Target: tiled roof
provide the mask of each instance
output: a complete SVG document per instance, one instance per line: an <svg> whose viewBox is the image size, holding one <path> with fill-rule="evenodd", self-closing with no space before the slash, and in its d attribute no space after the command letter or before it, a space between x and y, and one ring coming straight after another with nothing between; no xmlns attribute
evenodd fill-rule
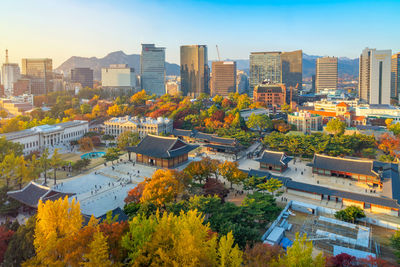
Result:
<svg viewBox="0 0 400 267"><path fill-rule="evenodd" d="M273 151L265 150L262 155L261 158L257 159L256 161L263 163L274 165L276 166L285 165L292 159L291 157L287 157L283 152L277 152Z"/></svg>
<svg viewBox="0 0 400 267"><path fill-rule="evenodd" d="M348 107L349 105L343 102L340 103L336 105L339 107Z"/></svg>
<svg viewBox="0 0 400 267"><path fill-rule="evenodd" d="M207 140L205 141L221 144L234 146L237 142L236 139L232 138L228 138L220 137L219 136L215 134L211 134L200 132L196 130L192 130L174 129L172 133L175 136L184 136L202 140Z"/></svg>
<svg viewBox="0 0 400 267"><path fill-rule="evenodd" d="M373 172L372 169L373 165L373 161L371 160L352 159L346 158L332 157L323 155L315 154L313 161L313 167L315 168L336 171L372 176L377 176L377 173Z"/></svg>
<svg viewBox="0 0 400 267"><path fill-rule="evenodd" d="M189 145L185 143L181 140L177 138L169 137L165 137L152 135L148 134L137 146L127 148L128 151L157 158L169 158L179 156L189 152L194 149L199 146L193 145ZM178 147L174 149L173 147Z"/></svg>

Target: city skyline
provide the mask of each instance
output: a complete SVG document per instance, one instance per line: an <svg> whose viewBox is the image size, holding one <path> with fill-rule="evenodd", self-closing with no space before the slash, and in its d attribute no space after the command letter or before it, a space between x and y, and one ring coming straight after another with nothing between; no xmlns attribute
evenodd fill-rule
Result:
<svg viewBox="0 0 400 267"><path fill-rule="evenodd" d="M378 47L382 49L391 49L394 53L400 50L400 36L391 34L396 31L395 24L390 22L396 20L396 11L400 5L397 1L385 1L379 4L368 1L287 1L283 4L278 1L261 2L257 1L233 3L232 1L170 1L166 4L160 1L61 1L55 2L44 0L32 3L25 0L4 2L0 14L0 27L3 37L0 41L0 64L5 62L4 50L9 49L11 63L21 63L21 58L52 58L56 68L71 56L102 57L113 51L122 50L129 54L140 54L142 43L155 43L166 48L166 61L179 64L179 49L180 45L205 44L209 47L209 60L217 59L215 44L219 46L222 59L248 59L251 52L258 52L280 50L287 51L302 49L304 53L313 55L358 58L360 50L366 47ZM71 14L80 19L72 21ZM19 12L8 12L11 10L19 10ZM346 19L337 20L338 17ZM331 16L326 16L328 11Z"/></svg>

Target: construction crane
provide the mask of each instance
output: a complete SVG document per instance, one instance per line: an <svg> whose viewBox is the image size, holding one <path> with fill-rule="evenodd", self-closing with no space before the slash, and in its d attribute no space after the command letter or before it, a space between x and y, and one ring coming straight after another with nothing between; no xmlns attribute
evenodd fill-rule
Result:
<svg viewBox="0 0 400 267"><path fill-rule="evenodd" d="M219 52L218 45L216 45L217 54L218 56L218 60L221 61Z"/></svg>

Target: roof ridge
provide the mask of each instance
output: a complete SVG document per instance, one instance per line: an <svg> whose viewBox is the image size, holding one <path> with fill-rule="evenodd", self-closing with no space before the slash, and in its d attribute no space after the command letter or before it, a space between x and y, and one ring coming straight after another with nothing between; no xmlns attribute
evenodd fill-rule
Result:
<svg viewBox="0 0 400 267"><path fill-rule="evenodd" d="M335 157L327 155L319 154L316 153L314 156L319 156L327 158L336 159L352 161L355 161L368 163L372 163L375 161L368 159L355 159L340 157Z"/></svg>

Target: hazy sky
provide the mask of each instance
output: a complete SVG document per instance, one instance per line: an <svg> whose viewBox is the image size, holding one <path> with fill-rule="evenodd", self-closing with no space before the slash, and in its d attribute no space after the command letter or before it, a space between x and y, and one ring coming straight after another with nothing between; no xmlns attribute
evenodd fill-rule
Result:
<svg viewBox="0 0 400 267"><path fill-rule="evenodd" d="M381 49L390 49L394 52L400 52L400 0L389 1L299 0L288 1L278 0L249 1L167 0L37 0L2 0L0 8L0 63L4 62L5 48L9 49L10 61L19 63L22 57L51 57L55 68L71 56L102 57L113 51L121 50L128 54L140 53L140 43L153 43L167 48L166 53L167 61L179 63L179 46L185 44L207 44L209 49L209 59L216 59L215 45L218 44L221 58L246 59L251 51L290 50L302 49L306 54L357 57L366 46Z"/></svg>

